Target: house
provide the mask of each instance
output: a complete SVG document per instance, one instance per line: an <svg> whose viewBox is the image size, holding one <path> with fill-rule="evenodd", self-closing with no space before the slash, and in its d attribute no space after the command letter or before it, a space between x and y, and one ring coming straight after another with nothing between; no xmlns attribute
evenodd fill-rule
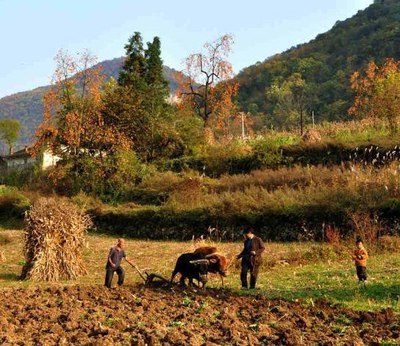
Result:
<svg viewBox="0 0 400 346"><path fill-rule="evenodd" d="M38 164L42 170L55 165L61 158L58 156L52 154L50 150L45 150L42 155L35 157L31 154L28 147L25 147L24 149L17 151L10 155L0 157L0 167L7 170L22 169L28 168Z"/></svg>
<svg viewBox="0 0 400 346"><path fill-rule="evenodd" d="M0 155L0 170L2 170L6 169L7 165L7 163Z"/></svg>

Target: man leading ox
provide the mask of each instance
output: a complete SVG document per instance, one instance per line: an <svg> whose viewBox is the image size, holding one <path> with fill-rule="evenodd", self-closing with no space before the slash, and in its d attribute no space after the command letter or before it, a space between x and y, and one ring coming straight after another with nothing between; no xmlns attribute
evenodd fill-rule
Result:
<svg viewBox="0 0 400 346"><path fill-rule="evenodd" d="M261 264L262 260L262 253L265 249L264 244L260 237L255 236L252 228L247 228L243 230L243 235L245 239L244 243L244 247L241 253L237 257L237 259L242 259L240 279L241 279L242 288L248 288L248 282L247 280L248 272L250 272L250 289L255 289L259 268Z"/></svg>

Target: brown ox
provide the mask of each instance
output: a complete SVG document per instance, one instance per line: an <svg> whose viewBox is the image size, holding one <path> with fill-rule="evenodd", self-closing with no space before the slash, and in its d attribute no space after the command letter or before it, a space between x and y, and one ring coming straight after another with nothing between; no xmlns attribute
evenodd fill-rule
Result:
<svg viewBox="0 0 400 346"><path fill-rule="evenodd" d="M204 247L200 247L195 250L194 253L199 254L204 254L206 259L207 258L210 262L210 263L208 267L208 272L220 275L222 283L224 286L224 282L223 277L227 277L228 262L227 258L224 256L218 253L217 247L205 246Z"/></svg>
<svg viewBox="0 0 400 346"><path fill-rule="evenodd" d="M216 247L208 246L204 246L195 249L194 253L201 253L205 255L213 254L218 253L218 249Z"/></svg>

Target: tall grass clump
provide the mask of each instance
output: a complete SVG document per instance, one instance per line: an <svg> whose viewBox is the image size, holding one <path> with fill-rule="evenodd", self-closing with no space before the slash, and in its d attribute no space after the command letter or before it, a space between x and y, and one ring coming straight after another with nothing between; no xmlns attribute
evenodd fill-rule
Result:
<svg viewBox="0 0 400 346"><path fill-rule="evenodd" d="M85 232L92 224L90 217L82 212L73 204L66 199L52 198L41 198L32 206L25 216L24 250L26 263L22 272L22 278L37 281L51 281L56 282L62 280L68 280L75 279L80 276L86 274L86 271L82 257L82 250L85 244Z"/></svg>

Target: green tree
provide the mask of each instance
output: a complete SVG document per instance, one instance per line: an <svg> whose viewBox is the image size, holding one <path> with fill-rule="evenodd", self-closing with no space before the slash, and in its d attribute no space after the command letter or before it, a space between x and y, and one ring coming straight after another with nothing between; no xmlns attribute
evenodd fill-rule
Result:
<svg viewBox="0 0 400 346"><path fill-rule="evenodd" d="M4 120L0 120L0 139L7 145L9 150L9 154L11 155L14 147L18 140L21 126L19 121L18 120L10 119L2 119Z"/></svg>
<svg viewBox="0 0 400 346"><path fill-rule="evenodd" d="M151 161L165 154L169 155L176 151L170 147L180 151L179 137L174 127L173 115L173 109L166 101L169 94L168 84L163 75L163 65L161 57L161 43L159 38L155 37L152 42L147 43L147 48L144 50L141 34L136 32L129 40L126 46L126 59L118 79L118 84L111 82L104 93L105 107L105 112L108 124L115 126L131 140L132 145L131 149L135 151L139 158L143 161Z"/></svg>
<svg viewBox="0 0 400 346"><path fill-rule="evenodd" d="M145 79L148 85L153 93L152 97L158 97L161 101L165 101L165 100L169 95L169 85L167 81L164 76L163 69L163 62L161 58L161 43L159 37L154 37L153 42L147 42L147 48L145 52L146 65L146 70Z"/></svg>
<svg viewBox="0 0 400 346"><path fill-rule="evenodd" d="M118 84L121 86L128 86L133 87L136 89L141 89L145 88L146 84L145 78L146 70L146 63L145 52L143 46L143 41L140 32L135 32L129 39L127 44L125 46L126 53L126 57L123 65L120 71L118 78Z"/></svg>
<svg viewBox="0 0 400 346"><path fill-rule="evenodd" d="M303 135L304 130L305 116L310 107L310 103L309 89L306 83L299 73L295 73L282 83L274 83L267 91L267 98L271 102L276 104L274 112L281 126L288 127L292 127L298 125L300 128L300 134Z"/></svg>
<svg viewBox="0 0 400 346"><path fill-rule="evenodd" d="M128 43L125 45L126 55L124 63L119 73L117 85L112 81L109 83L104 96L105 104L105 114L106 120L111 126L115 126L131 140L132 148L141 158L145 158L148 146L148 141L150 125L146 111L148 107L145 102L148 90L146 78L147 66L142 36L139 32L135 32L128 40Z"/></svg>

